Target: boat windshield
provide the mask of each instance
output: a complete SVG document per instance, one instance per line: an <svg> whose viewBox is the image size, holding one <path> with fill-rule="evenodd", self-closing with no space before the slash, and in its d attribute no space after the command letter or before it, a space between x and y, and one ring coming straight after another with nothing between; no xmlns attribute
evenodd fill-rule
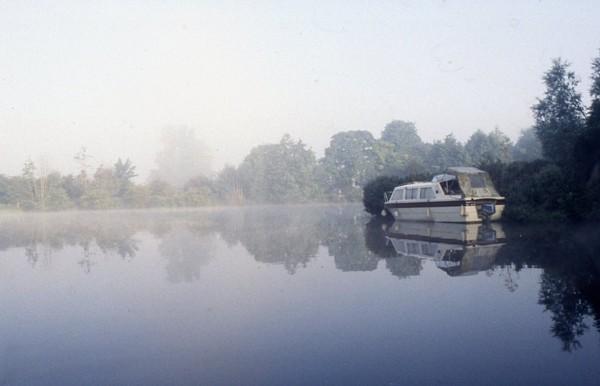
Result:
<svg viewBox="0 0 600 386"><path fill-rule="evenodd" d="M452 179L452 180L445 181L440 183L440 185L446 195L460 195L463 193L460 187L459 183L456 179Z"/></svg>

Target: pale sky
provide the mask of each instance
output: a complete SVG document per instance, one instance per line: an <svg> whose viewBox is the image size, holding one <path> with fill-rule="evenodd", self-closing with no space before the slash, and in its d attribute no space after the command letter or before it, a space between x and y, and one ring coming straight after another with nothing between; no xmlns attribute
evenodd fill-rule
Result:
<svg viewBox="0 0 600 386"><path fill-rule="evenodd" d="M66 171L76 168L72 156L84 145L99 163L113 164L117 157L130 158L144 175L153 165L162 127L188 124L213 150L215 170L227 163L238 164L254 145L278 141L286 132L308 144L320 156L332 135L339 131L365 129L378 136L386 123L395 119L414 121L423 140L430 141L451 132L464 141L478 127L487 132L497 126L515 140L520 130L532 124L530 107L543 92L542 76L551 64L551 59L560 56L571 62L581 81L581 93L588 96L590 64L600 48L600 1L476 1L322 1L250 1L116 1L112 2L0 1L0 173L18 174L25 159L48 159L52 167Z"/></svg>

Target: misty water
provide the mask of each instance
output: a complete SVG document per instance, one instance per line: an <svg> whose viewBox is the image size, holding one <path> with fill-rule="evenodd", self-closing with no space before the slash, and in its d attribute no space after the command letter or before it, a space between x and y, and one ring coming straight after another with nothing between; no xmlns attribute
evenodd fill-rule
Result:
<svg viewBox="0 0 600 386"><path fill-rule="evenodd" d="M600 378L600 343L600 230L594 226L477 226L382 222L366 216L359 205L333 206L317 205L163 211L122 211L0 215L0 385L79 384L345 384L594 384Z"/></svg>

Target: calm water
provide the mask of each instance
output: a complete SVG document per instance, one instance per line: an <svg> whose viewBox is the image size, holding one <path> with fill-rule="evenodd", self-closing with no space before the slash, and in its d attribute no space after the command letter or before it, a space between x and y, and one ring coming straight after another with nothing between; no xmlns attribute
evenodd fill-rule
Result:
<svg viewBox="0 0 600 386"><path fill-rule="evenodd" d="M221 385L248 384L487 384L596 384L600 379L600 229L593 227L476 227L370 222L358 206L302 206L243 209L0 215L0 385L65 384L198 384Z"/></svg>

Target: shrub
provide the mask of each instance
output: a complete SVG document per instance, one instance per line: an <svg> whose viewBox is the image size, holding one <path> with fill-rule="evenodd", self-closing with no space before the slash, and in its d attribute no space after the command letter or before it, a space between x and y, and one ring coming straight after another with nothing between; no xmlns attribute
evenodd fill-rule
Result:
<svg viewBox="0 0 600 386"><path fill-rule="evenodd" d="M396 186L401 185L402 179L398 177L388 176L380 176L368 182L363 189L363 202L365 210L372 215L380 215L384 209L384 193L393 190Z"/></svg>

